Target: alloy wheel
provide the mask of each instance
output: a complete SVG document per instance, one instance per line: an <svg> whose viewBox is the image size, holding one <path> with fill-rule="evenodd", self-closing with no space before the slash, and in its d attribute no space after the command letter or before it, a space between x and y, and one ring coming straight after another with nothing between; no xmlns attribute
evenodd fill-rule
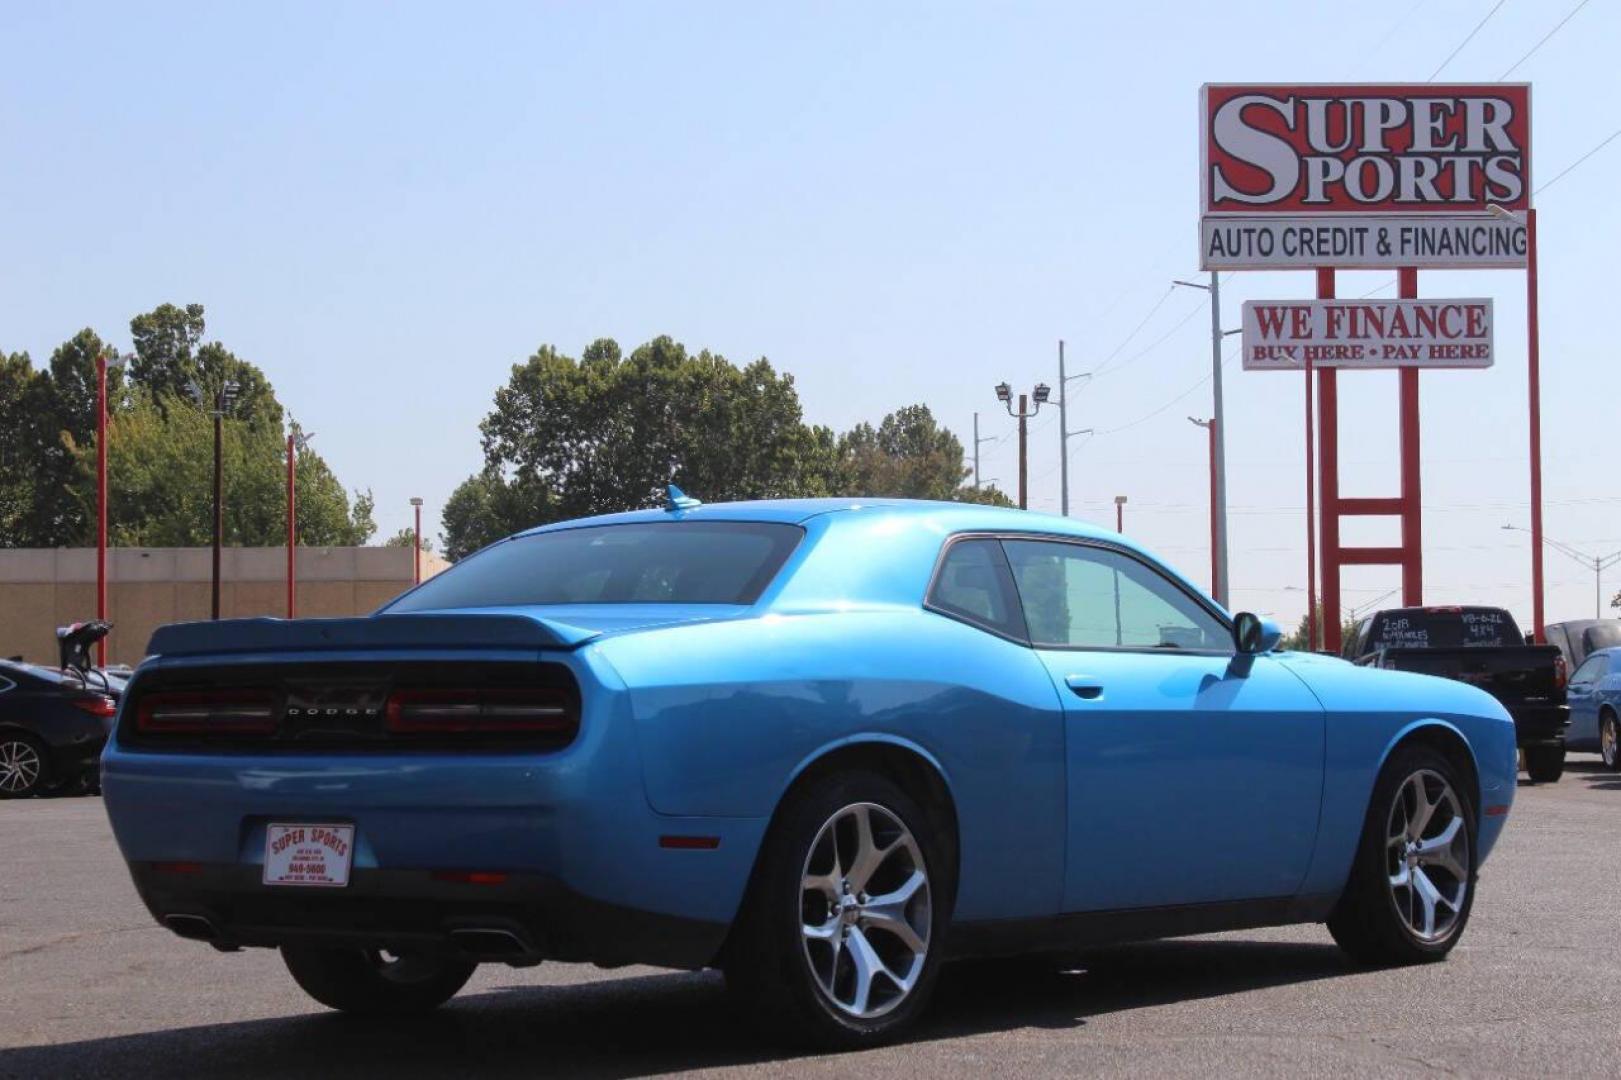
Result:
<svg viewBox="0 0 1621 1080"><path fill-rule="evenodd" d="M1616 769L1621 755L1621 735L1617 733L1617 721L1614 714L1607 713L1601 718L1600 729L1600 754L1603 762L1607 768Z"/></svg>
<svg viewBox="0 0 1621 1080"><path fill-rule="evenodd" d="M837 1009L852 1018L867 1020L885 1015L904 1002L922 975L928 955L932 925L932 900L927 867L917 840L897 815L876 803L856 803L838 810L823 824L810 848L803 867L800 894L802 945L819 992Z"/></svg>
<svg viewBox="0 0 1621 1080"><path fill-rule="evenodd" d="M1387 820L1386 862L1391 900L1409 932L1419 941L1431 945L1445 940L1457 930L1469 887L1470 837L1460 801L1447 780L1435 771L1424 769L1412 773L1398 789Z"/></svg>
<svg viewBox="0 0 1621 1080"><path fill-rule="evenodd" d="M43 763L37 750L30 742L14 739L0 743L0 792L19 794L29 791L37 784L43 769Z"/></svg>

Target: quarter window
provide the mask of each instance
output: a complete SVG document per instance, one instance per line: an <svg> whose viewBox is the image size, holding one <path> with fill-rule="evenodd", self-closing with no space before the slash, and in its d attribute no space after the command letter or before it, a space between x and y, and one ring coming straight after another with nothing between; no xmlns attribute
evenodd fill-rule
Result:
<svg viewBox="0 0 1621 1080"><path fill-rule="evenodd" d="M1020 598L1031 641L1038 646L1082 648L1158 648L1232 652L1231 634L1225 624L1173 582L1140 561L1111 549L1067 543L1030 540L1006 540L1004 546Z"/></svg>
<svg viewBox="0 0 1621 1080"><path fill-rule="evenodd" d="M1609 664L1609 658L1606 654L1591 657L1579 667L1570 681L1574 684L1586 685L1595 683L1606 675Z"/></svg>
<svg viewBox="0 0 1621 1080"><path fill-rule="evenodd" d="M953 542L942 561L928 599L929 607L1009 637L1024 639L1025 632L1008 564L999 543L991 539L970 539Z"/></svg>

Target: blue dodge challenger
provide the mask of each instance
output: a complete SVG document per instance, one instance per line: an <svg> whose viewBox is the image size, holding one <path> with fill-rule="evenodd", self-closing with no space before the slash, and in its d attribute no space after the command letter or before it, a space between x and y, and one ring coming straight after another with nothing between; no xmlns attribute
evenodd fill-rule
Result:
<svg viewBox="0 0 1621 1080"><path fill-rule="evenodd" d="M1478 869L1500 834L1516 788L1514 726L1492 696L1459 682L1353 666L1332 657L1279 651L1277 627L1251 614L1231 615L1127 539L1071 520L955 503L827 500L702 505L673 489L666 508L547 525L493 544L364 618L187 623L160 628L125 695L102 765L106 808L141 897L162 924L223 951L278 947L294 979L319 1002L344 1011L394 1013L432 1008L455 994L479 962L575 961L722 969L741 1000L790 1033L828 1044L863 1045L897 1034L923 1011L943 960L1299 922L1325 922L1339 945L1365 963L1439 959L1456 944L1469 918Z"/></svg>

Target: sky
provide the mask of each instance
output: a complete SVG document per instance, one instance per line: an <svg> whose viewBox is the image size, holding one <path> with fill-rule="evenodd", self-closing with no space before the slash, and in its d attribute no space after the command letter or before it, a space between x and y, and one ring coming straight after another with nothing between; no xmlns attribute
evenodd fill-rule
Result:
<svg viewBox="0 0 1621 1080"><path fill-rule="evenodd" d="M841 429L920 401L968 444L979 412L982 478L1014 488L1017 443L992 386L1057 384L1057 341L1066 340L1070 372L1101 372L1070 384L1070 441L1071 514L1112 525L1115 495L1126 494L1125 530L1201 581L1208 575L1206 437L1187 420L1212 411L1207 296L1169 284L1197 274L1198 92L1202 82L1498 80L1581 0L1295 3L553 4L7 5L0 13L0 350L28 350L37 361L85 325L127 350L129 317L164 302L205 304L210 335L261 367L344 483L375 492L380 537L410 523L409 497L422 496L430 536L446 496L482 463L477 426L513 366L547 343L572 355L601 335L631 347L661 333L742 362L763 356L795 377L807 420ZM1612 0L1595 0L1511 72L1533 84L1533 178L1539 210L1546 534L1594 556L1621 549L1621 487L1605 462L1620 390L1613 322L1621 138L1558 177L1616 129L1621 16ZM1529 524L1524 273L1423 272L1419 294L1496 300L1496 367L1422 375L1425 601L1499 603L1530 622L1529 537L1501 526ZM1304 387L1298 374L1243 371L1225 364L1233 604L1294 624L1305 609ZM1396 375L1371 371L1341 377L1342 493L1375 496L1397 492ZM1236 326L1242 301L1312 296L1312 274L1235 273L1223 278L1223 325ZM1059 427L1051 406L1031 421L1031 508L1058 511ZM1593 614L1594 571L1550 549L1548 620ZM1400 582L1395 567L1346 570L1346 604L1371 606ZM1394 296L1393 274L1342 273L1339 295ZM1395 521L1349 521L1346 544L1395 544Z"/></svg>

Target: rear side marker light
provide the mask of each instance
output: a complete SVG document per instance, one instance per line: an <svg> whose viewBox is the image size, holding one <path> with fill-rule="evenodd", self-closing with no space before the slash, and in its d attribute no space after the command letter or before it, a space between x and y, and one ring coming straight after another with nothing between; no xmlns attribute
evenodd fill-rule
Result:
<svg viewBox="0 0 1621 1080"><path fill-rule="evenodd" d="M673 835L661 835L659 839L659 846L666 849L685 850L713 850L719 848L720 838L715 836Z"/></svg>
<svg viewBox="0 0 1621 1080"><path fill-rule="evenodd" d="M442 870L431 872L431 879L440 882L477 885L497 885L506 883L509 875L504 872L481 871Z"/></svg>
<svg viewBox="0 0 1621 1080"><path fill-rule="evenodd" d="M1568 680L1568 666L1562 653L1554 657L1555 677L1555 690L1562 690L1566 688Z"/></svg>
<svg viewBox="0 0 1621 1080"><path fill-rule="evenodd" d="M112 698L102 695L72 699L72 705L93 716L100 718L111 718L116 714L117 708L116 702Z"/></svg>
<svg viewBox="0 0 1621 1080"><path fill-rule="evenodd" d="M402 734L431 733L536 733L571 734L576 730L577 722L565 696L552 690L451 689L398 690L388 697L384 709L388 731Z"/></svg>
<svg viewBox="0 0 1621 1080"><path fill-rule="evenodd" d="M1485 815L1489 817L1502 817L1508 814L1510 807L1508 804L1496 804L1485 807Z"/></svg>
<svg viewBox="0 0 1621 1080"><path fill-rule="evenodd" d="M276 728L275 697L270 691L254 690L156 692L142 696L136 712L137 730L145 733L230 734L271 734Z"/></svg>

